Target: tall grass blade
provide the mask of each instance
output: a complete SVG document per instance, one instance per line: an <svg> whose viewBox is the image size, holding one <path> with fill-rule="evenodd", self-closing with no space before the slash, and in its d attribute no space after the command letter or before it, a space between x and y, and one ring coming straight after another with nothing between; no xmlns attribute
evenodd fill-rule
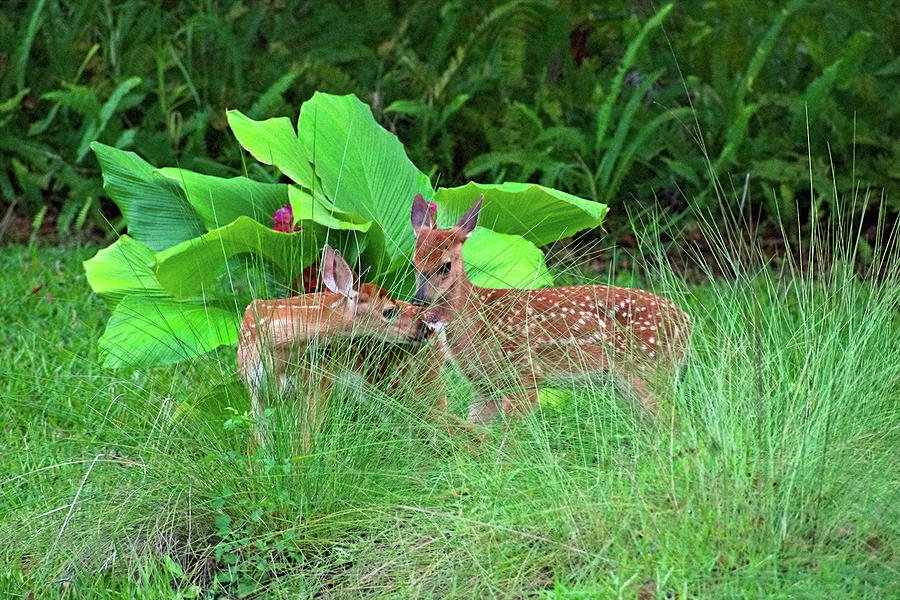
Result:
<svg viewBox="0 0 900 600"><path fill-rule="evenodd" d="M754 82L767 61L772 50L787 19L804 4L806 0L792 0L779 13L771 24L757 47L745 72L737 84L731 106L732 117L725 134L725 143L722 151L714 163L712 169L714 173L718 174L722 166L730 161L745 138L750 118L755 114L759 107L758 103L745 104L746 95L752 90Z"/></svg>
<svg viewBox="0 0 900 600"><path fill-rule="evenodd" d="M80 162L91 148L92 142L96 141L103 132L124 97L133 89L142 83L140 77L132 77L119 84L106 102L101 107L95 122L89 125L86 129L83 135L76 154L76 162Z"/></svg>
<svg viewBox="0 0 900 600"><path fill-rule="evenodd" d="M619 119L614 136L605 150L595 177L598 188L606 190L614 167L619 160L621 150L631 128L632 122L646 95L662 74L663 70L659 70L644 78L643 82L634 90ZM609 192L605 196L609 198Z"/></svg>
<svg viewBox="0 0 900 600"><path fill-rule="evenodd" d="M609 127L613 107L620 93L625 76L631 69L637 57L638 52L648 36L662 25L662 23L674 7L673 3L665 5L648 20L634 39L630 42L620 63L616 74L611 84L608 92L597 114L597 124L595 142L595 154L600 157L606 142L606 134Z"/></svg>
<svg viewBox="0 0 900 600"><path fill-rule="evenodd" d="M15 62L14 66L16 86L17 91L21 91L25 88L26 70L27 64L35 37L42 24L41 19L46 0L35 0L32 5L27 26L19 44L17 49Z"/></svg>

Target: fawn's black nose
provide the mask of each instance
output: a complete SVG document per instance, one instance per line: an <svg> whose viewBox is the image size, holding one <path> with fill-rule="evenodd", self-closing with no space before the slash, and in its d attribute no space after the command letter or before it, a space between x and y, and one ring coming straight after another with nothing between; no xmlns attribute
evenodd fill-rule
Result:
<svg viewBox="0 0 900 600"><path fill-rule="evenodd" d="M415 306L425 306L425 282L422 282L418 287L412 299L411 304Z"/></svg>

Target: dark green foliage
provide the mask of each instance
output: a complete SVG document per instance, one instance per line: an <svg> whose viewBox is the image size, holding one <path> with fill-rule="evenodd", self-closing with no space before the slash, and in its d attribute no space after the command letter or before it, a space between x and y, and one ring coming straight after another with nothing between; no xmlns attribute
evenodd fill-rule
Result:
<svg viewBox="0 0 900 600"><path fill-rule="evenodd" d="M534 181L611 204L645 204L655 196L676 208L687 202L707 206L741 194L716 194L713 181L729 192L750 175L749 203L793 220L834 215L834 186L841 196L858 187L882 191L892 211L900 207L899 26L892 3L807 1L746 3L689 1L663 6L634 3L553 2L549 0L316 3L285 0L260 5L229 1L209 3L24 0L5 3L0 25L0 194L31 217L49 203L61 234L93 213L98 224L100 187L96 162L86 150L93 140L136 152L152 164L178 166L219 176L248 174L260 181L276 177L258 165L245 165L226 130L225 109L238 108L254 119L293 115L312 92L354 93L371 106L377 120L400 136L414 163L440 185L511 180Z"/></svg>

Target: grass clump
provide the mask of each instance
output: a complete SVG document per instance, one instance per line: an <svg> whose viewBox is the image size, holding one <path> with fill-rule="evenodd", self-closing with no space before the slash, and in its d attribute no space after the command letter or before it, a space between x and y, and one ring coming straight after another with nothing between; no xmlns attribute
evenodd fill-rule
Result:
<svg viewBox="0 0 900 600"><path fill-rule="evenodd" d="M897 596L898 507L900 362L898 254L892 243L876 248L871 273L854 273L854 247L836 238L818 247L802 268L758 268L686 288L665 270L636 282L683 303L694 321L691 355L672 394L679 428L649 422L605 387L577 391L569 403L538 411L511 429L496 427L476 452L425 420L416 399L371 387L362 395L352 376L343 376L314 447L303 455L296 451L290 406L277 404L272 426L282 438L264 453L253 446L246 395L234 375L234 357L227 351L178 367L112 372L97 368L95 345L106 311L81 280L77 263L92 251L6 249L1 267L22 276L4 279L0 292L3 334L0 481L0 579L10 593L110 597L127 593L147 597L378 597L699 598L818 597L889 598ZM446 379L457 411L470 400L470 389L451 372Z"/></svg>

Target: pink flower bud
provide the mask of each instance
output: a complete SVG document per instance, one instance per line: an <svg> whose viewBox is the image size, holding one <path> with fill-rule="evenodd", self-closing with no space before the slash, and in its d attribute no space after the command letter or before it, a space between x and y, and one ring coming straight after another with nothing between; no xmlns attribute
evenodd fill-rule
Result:
<svg viewBox="0 0 900 600"><path fill-rule="evenodd" d="M272 228L276 231L290 233L295 231L292 209L291 205L282 205L282 207L275 212L272 219L269 220L276 223Z"/></svg>

